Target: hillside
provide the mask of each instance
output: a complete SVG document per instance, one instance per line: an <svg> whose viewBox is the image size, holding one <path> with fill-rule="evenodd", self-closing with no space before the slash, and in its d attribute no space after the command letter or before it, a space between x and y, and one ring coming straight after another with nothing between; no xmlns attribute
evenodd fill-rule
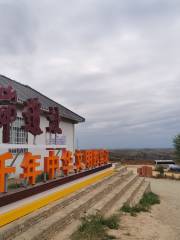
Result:
<svg viewBox="0 0 180 240"><path fill-rule="evenodd" d="M174 157L174 149L166 148L168 149L116 149L110 150L110 157L111 161L122 161L122 162L130 160L137 161L142 161L147 160L145 161L160 160L166 160L173 159Z"/></svg>

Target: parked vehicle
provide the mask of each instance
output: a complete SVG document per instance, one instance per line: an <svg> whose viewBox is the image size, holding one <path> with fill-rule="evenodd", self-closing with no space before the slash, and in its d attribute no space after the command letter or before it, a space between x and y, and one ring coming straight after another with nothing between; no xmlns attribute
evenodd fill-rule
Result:
<svg viewBox="0 0 180 240"><path fill-rule="evenodd" d="M168 169L170 166L171 164L171 166L176 164L175 163L173 160L155 160L155 168L163 167L164 169Z"/></svg>
<svg viewBox="0 0 180 240"><path fill-rule="evenodd" d="M169 165L168 171L179 172L180 174L180 165L176 165L172 164L173 165Z"/></svg>

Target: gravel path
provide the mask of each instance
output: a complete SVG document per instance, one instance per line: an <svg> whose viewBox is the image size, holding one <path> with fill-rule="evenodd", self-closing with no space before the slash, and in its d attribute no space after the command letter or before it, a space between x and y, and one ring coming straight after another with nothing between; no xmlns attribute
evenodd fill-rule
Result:
<svg viewBox="0 0 180 240"><path fill-rule="evenodd" d="M153 191L159 195L161 199L161 203L160 205L154 213L157 220L161 221L161 223L167 225L172 229L176 236L174 239L172 237L171 240L178 239L180 239L180 181L173 180L159 179L152 179L151 182L152 191Z"/></svg>
<svg viewBox="0 0 180 240"><path fill-rule="evenodd" d="M151 183L151 187L153 192L157 193L160 197L161 201L161 205L154 205L150 213L142 213L135 217L132 217L128 215L122 215L120 223L120 229L115 231L110 231L110 234L116 235L117 239L126 240L170 240L180 240L180 181L160 179L148 179Z"/></svg>

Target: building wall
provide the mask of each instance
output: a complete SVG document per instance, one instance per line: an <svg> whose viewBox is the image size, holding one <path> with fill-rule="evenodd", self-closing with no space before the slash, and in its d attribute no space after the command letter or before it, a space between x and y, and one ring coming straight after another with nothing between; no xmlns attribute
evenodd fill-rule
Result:
<svg viewBox="0 0 180 240"><path fill-rule="evenodd" d="M65 136L65 144L68 150L72 151L73 152L75 151L75 147L74 143L75 135L74 137L75 131L75 124L69 122L61 121L60 124L60 126L62 130L62 135ZM40 122L40 126L43 132L42 134L36 137L36 145L41 144L39 145L44 145L46 144L46 140L49 138L49 134L46 135L45 130L49 123L45 117L46 116L41 116ZM31 153L41 155L41 160L38 161L41 163L40 170L43 170L43 161L44 157L48 155L48 151L44 149L28 149L28 151L33 152ZM20 154L17 160L16 161L14 166L16 166L16 176L18 176L22 171L21 167L20 169L20 165L21 163L23 158L23 154ZM33 138L32 134L28 133L28 144L33 144ZM5 152L9 150L7 148L5 149L0 148L0 154L4 153ZM17 115L20 117L22 117L22 113L20 109L17 110ZM2 144L2 128L0 128L0 140ZM7 162L6 164L8 165L13 161L11 160L9 161L5 161ZM14 177L14 175L11 175L11 177Z"/></svg>
<svg viewBox="0 0 180 240"><path fill-rule="evenodd" d="M74 152L74 131L75 125L71 123L63 121L60 122L60 127L62 130L62 135L65 136L66 141L65 142L66 147L67 145L67 149L73 152ZM49 138L49 134L46 134L46 127L50 124L44 116L41 116L41 120L40 127L43 132L42 134L37 136L36 139L36 144L46 144L46 140L50 139ZM28 134L28 144L33 144L33 135L29 133ZM58 136L61 137L61 135ZM54 138L54 136L51 137Z"/></svg>

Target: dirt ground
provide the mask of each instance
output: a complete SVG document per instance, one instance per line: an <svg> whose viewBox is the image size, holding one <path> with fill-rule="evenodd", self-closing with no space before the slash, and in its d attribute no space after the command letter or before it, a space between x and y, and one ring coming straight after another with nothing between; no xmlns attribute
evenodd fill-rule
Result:
<svg viewBox="0 0 180 240"><path fill-rule="evenodd" d="M179 240L180 238L180 181L173 180L159 179L147 179L151 181L151 187L153 192L159 195L161 200L161 204L153 206L150 213L140 213L135 217L125 214L121 217L119 230L111 230L109 233L116 236L118 238L116 239L127 240Z"/></svg>

